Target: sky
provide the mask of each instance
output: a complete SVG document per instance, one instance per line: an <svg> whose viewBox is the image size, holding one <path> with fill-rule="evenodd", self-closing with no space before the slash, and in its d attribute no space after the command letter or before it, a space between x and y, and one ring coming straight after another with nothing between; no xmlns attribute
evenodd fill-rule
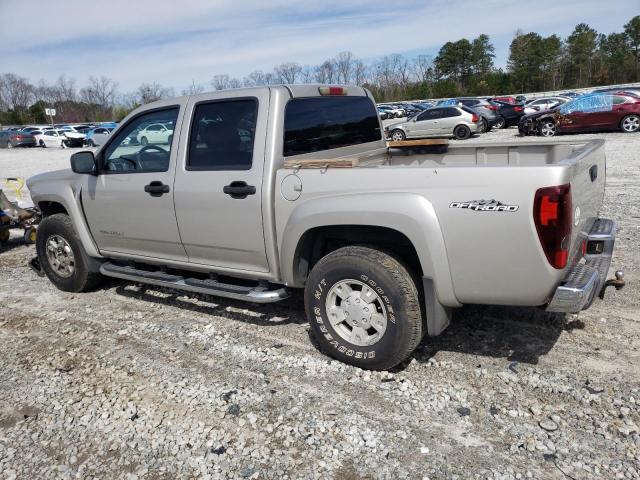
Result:
<svg viewBox="0 0 640 480"><path fill-rule="evenodd" d="M495 65L505 67L510 42L518 29L566 37L577 23L586 22L602 34L622 30L624 24L640 12L640 0L547 0L525 1L503 0L405 0L398 2L350 0L110 0L101 2L69 0L0 0L0 73L10 72L26 77L35 84L41 79L52 83L59 75L75 78L81 87L90 76L107 76L118 82L120 91L132 91L143 82L156 82L179 91L193 82L206 85L215 74L227 74L240 78L255 70L270 71L276 64L292 61L305 65L316 65L342 51L349 51L368 62L387 54L398 53L413 56L424 53L435 55L444 42L488 34L496 49Z"/></svg>

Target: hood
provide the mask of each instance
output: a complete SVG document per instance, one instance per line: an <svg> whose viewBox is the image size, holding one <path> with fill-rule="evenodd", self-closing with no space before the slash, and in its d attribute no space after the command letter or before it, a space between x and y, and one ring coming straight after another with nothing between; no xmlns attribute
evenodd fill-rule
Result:
<svg viewBox="0 0 640 480"><path fill-rule="evenodd" d="M544 116L552 116L556 112L558 108L557 107L549 109L538 111L521 117L521 121L525 121L530 119L532 120L540 118Z"/></svg>
<svg viewBox="0 0 640 480"><path fill-rule="evenodd" d="M73 180L77 178L77 174L76 174L70 169L59 170L46 172L38 174L28 178L26 182L27 186L30 191L35 187L40 184L51 181L59 182L68 182Z"/></svg>

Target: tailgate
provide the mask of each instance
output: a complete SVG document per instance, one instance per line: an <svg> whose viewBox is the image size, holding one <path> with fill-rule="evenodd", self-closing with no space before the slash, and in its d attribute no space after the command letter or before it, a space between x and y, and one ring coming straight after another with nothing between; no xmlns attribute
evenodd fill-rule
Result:
<svg viewBox="0 0 640 480"><path fill-rule="evenodd" d="M581 246L581 238L585 238L590 231L594 222L599 217L599 211L603 201L606 178L606 163L604 145L604 139L590 141L574 151L559 163L569 162L571 166L570 173L570 179L573 215L573 220L571 241L570 259L576 258Z"/></svg>

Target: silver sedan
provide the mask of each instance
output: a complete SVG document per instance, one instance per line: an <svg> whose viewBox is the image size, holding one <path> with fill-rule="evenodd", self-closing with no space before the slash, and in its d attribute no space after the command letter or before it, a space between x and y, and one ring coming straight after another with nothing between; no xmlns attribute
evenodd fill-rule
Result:
<svg viewBox="0 0 640 480"><path fill-rule="evenodd" d="M480 132L481 117L465 106L447 106L428 109L413 117L405 122L389 125L386 129L387 135L391 140L400 141L407 139L428 138L444 138L453 137L459 139L468 139L472 134Z"/></svg>

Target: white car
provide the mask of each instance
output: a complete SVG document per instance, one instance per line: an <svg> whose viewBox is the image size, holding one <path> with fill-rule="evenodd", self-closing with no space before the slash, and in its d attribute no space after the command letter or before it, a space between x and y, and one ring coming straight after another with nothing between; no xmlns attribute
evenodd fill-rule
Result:
<svg viewBox="0 0 640 480"><path fill-rule="evenodd" d="M380 105L378 106L390 112L391 112L389 118L395 117L396 118L400 118L406 116L406 112L402 109L394 106L386 105Z"/></svg>
<svg viewBox="0 0 640 480"><path fill-rule="evenodd" d="M526 104L524 110L524 114L527 115L541 111L550 109L567 102L570 98L560 97L545 97L537 99L531 101Z"/></svg>
<svg viewBox="0 0 640 480"><path fill-rule="evenodd" d="M153 123L140 130L136 136L138 143L142 145L153 144L170 144L173 136L173 128L161 123Z"/></svg>
<svg viewBox="0 0 640 480"><path fill-rule="evenodd" d="M66 148L66 144L65 140L67 140L64 132L59 130L53 129L46 129L48 130L40 131L40 135L35 135L35 131L33 134L35 136L37 144L41 147L45 148L49 147Z"/></svg>

